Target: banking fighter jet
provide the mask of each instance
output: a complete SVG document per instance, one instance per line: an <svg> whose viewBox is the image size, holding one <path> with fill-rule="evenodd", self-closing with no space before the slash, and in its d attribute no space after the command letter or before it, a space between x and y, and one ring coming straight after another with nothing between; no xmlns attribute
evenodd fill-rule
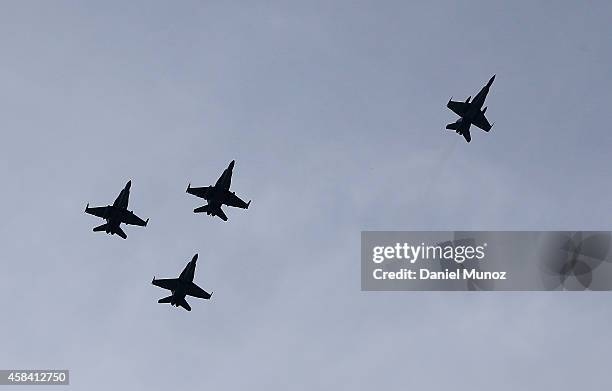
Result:
<svg viewBox="0 0 612 391"><path fill-rule="evenodd" d="M495 78L494 74L486 85L478 92L473 101L470 102L471 96L467 98L465 102L461 102L449 100L447 107L461 117L455 122L447 125L445 129L453 130L457 133L463 136L468 143L471 141L470 128L472 124L488 133L492 127L485 115L487 107L481 110L491 86Z"/></svg>
<svg viewBox="0 0 612 391"><path fill-rule="evenodd" d="M230 190L233 168L236 161L232 160L227 168L223 172L214 186L200 187L193 187L189 184L186 192L206 200L208 204L194 209L194 213L206 212L207 215L216 216L227 222L227 217L221 208L224 205L246 209L249 207L251 200L247 204Z"/></svg>
<svg viewBox="0 0 612 391"><path fill-rule="evenodd" d="M169 303L176 307L180 306L184 308L188 311L192 311L190 305L186 302L185 298L187 295L204 299L210 299L212 292L208 293L202 289L193 282L198 254L195 254L191 261L186 266L178 278L172 279L159 279L153 278L152 283L154 285L171 291L172 295L158 300L158 303Z"/></svg>
<svg viewBox="0 0 612 391"><path fill-rule="evenodd" d="M90 208L88 203L84 212L105 219L106 223L92 229L96 232L104 231L108 234L116 234L125 239L128 237L119 225L123 223L130 225L146 226L149 220L144 221L133 213L132 211L127 210L131 185L131 181L128 181L124 188L120 193L112 205Z"/></svg>

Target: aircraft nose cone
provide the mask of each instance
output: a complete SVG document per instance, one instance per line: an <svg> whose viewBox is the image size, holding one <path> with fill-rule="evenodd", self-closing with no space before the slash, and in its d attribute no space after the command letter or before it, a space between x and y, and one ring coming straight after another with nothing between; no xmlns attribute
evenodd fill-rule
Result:
<svg viewBox="0 0 612 391"><path fill-rule="evenodd" d="M233 169L235 162L235 160L232 160L229 165L229 168L232 169Z"/></svg>
<svg viewBox="0 0 612 391"><path fill-rule="evenodd" d="M130 189L131 185L131 180L129 180L126 185L126 188L129 189Z"/></svg>
<svg viewBox="0 0 612 391"><path fill-rule="evenodd" d="M495 74L494 74L489 81L488 85L489 84L490 86L493 82L496 76Z"/></svg>
<svg viewBox="0 0 612 391"><path fill-rule="evenodd" d="M198 258L198 254L196 253L192 259L192 262L196 263Z"/></svg>

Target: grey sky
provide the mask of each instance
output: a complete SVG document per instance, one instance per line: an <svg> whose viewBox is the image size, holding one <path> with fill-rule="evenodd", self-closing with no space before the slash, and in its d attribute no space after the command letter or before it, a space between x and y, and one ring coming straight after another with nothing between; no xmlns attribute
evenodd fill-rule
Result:
<svg viewBox="0 0 612 391"><path fill-rule="evenodd" d="M2 306L0 364L2 368L70 368L74 390L142 389L279 390L347 389L364 390L448 389L541 390L602 389L609 385L608 366L612 313L609 294L531 293L369 293L360 291L359 236L364 229L610 229L610 107L612 101L611 2L542 2L526 1L328 2L44 2L3 2L0 8L0 104L2 201L0 299ZM198 186L212 184L231 159L236 159L232 189L253 203L248 211L228 209L228 223L191 212L203 202L184 193L188 182ZM475 129L471 145L443 128L456 117L444 107L451 95L460 100L475 94L494 72L497 76L489 95L487 117L496 124L489 135ZM90 231L100 221L83 213L87 201L96 206L111 203L128 179L133 179L130 209L150 221L148 228L127 227L127 241ZM176 277L195 252L200 254L195 282L215 294L209 302L191 298L192 313L155 302L167 292L150 285L151 277Z"/></svg>

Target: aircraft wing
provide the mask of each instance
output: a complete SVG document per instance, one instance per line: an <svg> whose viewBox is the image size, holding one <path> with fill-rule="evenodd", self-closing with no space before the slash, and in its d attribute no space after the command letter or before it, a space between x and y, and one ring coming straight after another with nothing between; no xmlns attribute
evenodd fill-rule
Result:
<svg viewBox="0 0 612 391"><path fill-rule="evenodd" d="M202 289L194 283L192 282L187 286L186 293L188 295L204 299L210 299L211 296L212 295Z"/></svg>
<svg viewBox="0 0 612 391"><path fill-rule="evenodd" d="M131 225L146 226L148 222L143 220L137 216L131 211L124 210L121 216L121 220L123 223Z"/></svg>
<svg viewBox="0 0 612 391"><path fill-rule="evenodd" d="M229 206L247 209L250 203L245 202L233 193L228 191L227 191L224 196L223 203L224 204Z"/></svg>
<svg viewBox="0 0 612 391"><path fill-rule="evenodd" d="M107 208L106 206L102 207L96 207L90 208L88 205L85 210L86 213L102 218L106 218L105 217L107 213Z"/></svg>
<svg viewBox="0 0 612 391"><path fill-rule="evenodd" d="M449 100L447 107L448 108L458 115L461 116L466 112L469 106L469 104L465 102L461 102Z"/></svg>
<svg viewBox="0 0 612 391"><path fill-rule="evenodd" d="M484 114L484 113L481 112L473 119L472 124L483 130L487 132L491 129L492 126L487 119Z"/></svg>
<svg viewBox="0 0 612 391"><path fill-rule="evenodd" d="M187 189L187 193L191 194L204 199L208 199L211 189L210 187L192 187L189 185Z"/></svg>
<svg viewBox="0 0 612 391"><path fill-rule="evenodd" d="M178 278L170 279L155 279L155 277L152 281L152 284L161 288L170 290L174 291L176 288L178 284L179 280Z"/></svg>

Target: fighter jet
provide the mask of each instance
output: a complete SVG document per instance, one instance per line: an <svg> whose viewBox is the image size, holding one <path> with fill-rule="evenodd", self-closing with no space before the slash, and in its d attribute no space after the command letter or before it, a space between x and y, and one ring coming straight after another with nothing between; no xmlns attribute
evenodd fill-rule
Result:
<svg viewBox="0 0 612 391"><path fill-rule="evenodd" d="M246 209L249 207L251 201L246 203L229 190L231 184L232 172L235 162L233 159L219 178L214 186L202 187L193 187L189 184L186 192L188 193L207 200L207 205L194 209L194 213L206 212L209 215L220 217L222 220L227 221L227 217L221 208L222 205L226 205Z"/></svg>
<svg viewBox="0 0 612 391"><path fill-rule="evenodd" d="M90 208L88 203L84 212L105 219L106 223L92 229L94 232L103 231L111 235L116 234L124 239L128 238L124 231L120 228L120 224L123 223L130 225L146 226L149 220L144 221L133 213L132 211L127 210L131 185L131 181L128 181L124 188L120 193L112 205Z"/></svg>
<svg viewBox="0 0 612 391"><path fill-rule="evenodd" d="M470 128L472 124L485 131L489 132L492 127L485 116L485 114L487 107L481 110L490 88L496 76L494 75L488 82L478 93L472 102L470 102L471 96L467 98L465 102L461 102L450 100L447 105L448 108L461 117L456 122L446 125L446 129L454 130L459 134L463 136L468 143L471 141Z"/></svg>
<svg viewBox="0 0 612 391"><path fill-rule="evenodd" d="M194 275L198 254L196 253L190 262L186 266L178 278L172 279L157 279L153 278L152 284L159 287L170 290L173 293L169 296L158 300L158 303L169 303L174 306L178 307L179 305L191 312L191 308L185 299L186 295L206 299L210 299L212 292L210 294L199 287L193 282Z"/></svg>

